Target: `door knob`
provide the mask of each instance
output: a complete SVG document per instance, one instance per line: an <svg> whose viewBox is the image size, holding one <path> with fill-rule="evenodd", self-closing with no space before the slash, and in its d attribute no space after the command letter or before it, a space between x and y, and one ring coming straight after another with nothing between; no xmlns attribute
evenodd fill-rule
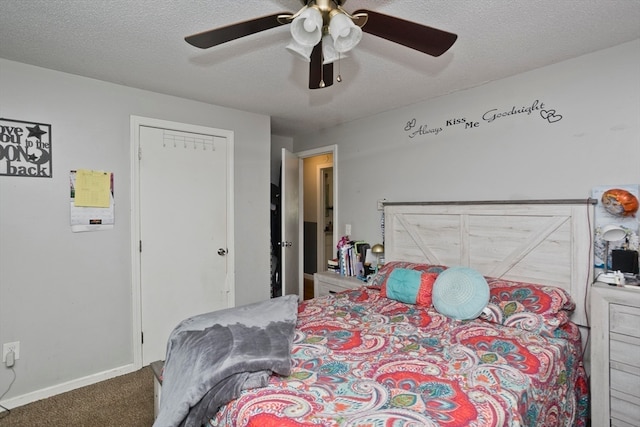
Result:
<svg viewBox="0 0 640 427"><path fill-rule="evenodd" d="M227 250L223 248L219 248L217 252L219 256L225 256L227 254Z"/></svg>

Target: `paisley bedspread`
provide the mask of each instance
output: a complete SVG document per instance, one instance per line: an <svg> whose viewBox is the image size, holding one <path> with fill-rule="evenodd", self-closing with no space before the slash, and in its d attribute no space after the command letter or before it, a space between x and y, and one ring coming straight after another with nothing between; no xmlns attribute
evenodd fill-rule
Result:
<svg viewBox="0 0 640 427"><path fill-rule="evenodd" d="M576 327L566 328L566 338L548 338L525 330L492 323L485 320L455 321L439 314L433 309L406 304L382 297L377 289L363 288L307 301L299 306L298 322L292 350L293 370L289 377L272 376L267 387L244 391L239 397L222 408L210 422L211 426L287 427L292 426L446 426L450 427L497 426L585 426L588 412L588 387L581 354L579 333Z"/></svg>

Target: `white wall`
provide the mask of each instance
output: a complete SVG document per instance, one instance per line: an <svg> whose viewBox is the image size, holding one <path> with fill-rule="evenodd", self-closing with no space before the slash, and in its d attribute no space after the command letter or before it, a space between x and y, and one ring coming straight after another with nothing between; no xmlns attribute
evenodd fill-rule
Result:
<svg viewBox="0 0 640 427"><path fill-rule="evenodd" d="M0 343L21 341L21 355L15 366L17 378L4 402L19 404L119 372L133 362L130 225L130 114L231 130L235 132L235 255L236 304L240 305L268 298L270 290L269 228L270 121L268 117L125 87L0 59L0 117L51 124L53 178L0 177ZM79 168L114 171L115 181L116 224L114 230L90 233L71 233L69 225L69 170ZM0 365L0 393L4 392L12 377L10 370Z"/></svg>
<svg viewBox="0 0 640 427"><path fill-rule="evenodd" d="M339 205L338 230L343 230L346 223L352 224L352 237L378 243L381 239L376 200L385 198L390 201L425 201L586 198L590 196L592 187L599 185L640 183L640 39L632 42L421 103L359 120L318 133L294 138L296 152L330 144L338 144ZM492 109L502 112L533 105L536 100L545 106L529 114L525 112L487 121L482 117ZM541 116L541 109L561 115L561 119L552 123ZM423 133L410 138L423 125ZM465 119L465 123L454 124L456 119Z"/></svg>

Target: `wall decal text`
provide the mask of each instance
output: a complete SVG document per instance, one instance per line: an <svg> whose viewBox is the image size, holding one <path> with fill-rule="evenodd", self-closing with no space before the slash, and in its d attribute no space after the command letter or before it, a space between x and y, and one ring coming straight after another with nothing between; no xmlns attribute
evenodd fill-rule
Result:
<svg viewBox="0 0 640 427"><path fill-rule="evenodd" d="M506 108L492 108L483 113L479 119L471 120L466 117L453 117L438 125L432 125L428 123L419 123L415 117L405 123L404 130L409 138L415 138L421 136L431 135L436 136L450 128L455 127L461 127L464 129L474 129L479 127L483 124L489 124L498 122L516 116L528 116L538 118L546 121L547 123L552 124L562 120L563 116L554 109L547 107L541 100L535 100L529 104L521 106L517 106L513 105Z"/></svg>

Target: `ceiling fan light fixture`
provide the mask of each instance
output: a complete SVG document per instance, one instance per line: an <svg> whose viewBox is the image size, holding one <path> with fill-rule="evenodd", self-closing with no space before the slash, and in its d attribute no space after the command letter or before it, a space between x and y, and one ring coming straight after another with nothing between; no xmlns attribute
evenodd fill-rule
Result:
<svg viewBox="0 0 640 427"><path fill-rule="evenodd" d="M360 41L362 37L362 30L359 26L355 25L351 18L344 13L338 10L332 10L329 26L329 32L333 40L333 45L335 50L340 53L347 52L355 47Z"/></svg>
<svg viewBox="0 0 640 427"><path fill-rule="evenodd" d="M341 81L340 70L340 62L345 53L357 46L363 35L363 31L369 34L426 54L437 57L446 52L457 41L457 34L365 9L361 9L351 13L343 9L346 0L300 0L303 7L294 13L284 12L263 16L205 31L185 37L186 42L197 48L206 49L283 25L290 25L292 40L286 49L309 63L309 90L333 85L334 64L337 60L338 73L336 81ZM323 38L327 34L330 38Z"/></svg>
<svg viewBox="0 0 640 427"><path fill-rule="evenodd" d="M301 45L306 46L314 46L319 43L322 37L323 25L323 19L322 14L316 7L306 7L297 17L292 20L290 31L294 40Z"/></svg>
<svg viewBox="0 0 640 427"><path fill-rule="evenodd" d="M294 40L292 40L286 47L287 50L295 56L307 62L311 62L311 54L313 50L313 46L306 46L299 43Z"/></svg>

